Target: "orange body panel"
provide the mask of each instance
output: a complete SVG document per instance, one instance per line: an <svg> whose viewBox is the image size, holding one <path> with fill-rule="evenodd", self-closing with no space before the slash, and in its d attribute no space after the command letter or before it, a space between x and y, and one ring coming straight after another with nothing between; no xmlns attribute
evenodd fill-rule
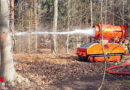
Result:
<svg viewBox="0 0 130 90"><path fill-rule="evenodd" d="M112 41L117 42L125 41L126 37L126 32L127 34L126 29L126 27L124 25L116 26L105 24L102 25L103 33L103 38L109 40L109 42L114 42ZM94 39L97 40L101 40L102 35L101 30L101 25L99 24L95 25L94 28L96 28L96 33Z"/></svg>
<svg viewBox="0 0 130 90"><path fill-rule="evenodd" d="M121 60L121 56L109 56L111 57L106 57L106 61L120 61ZM104 58L105 57L94 57L94 61L105 61Z"/></svg>
<svg viewBox="0 0 130 90"><path fill-rule="evenodd" d="M121 54L125 53L125 48L121 45L117 43L104 43L103 45L105 53L110 54L119 54L117 53ZM87 49L87 53L86 51L87 55L92 55L103 54L102 47L101 43L95 43L95 44L91 46L88 48Z"/></svg>

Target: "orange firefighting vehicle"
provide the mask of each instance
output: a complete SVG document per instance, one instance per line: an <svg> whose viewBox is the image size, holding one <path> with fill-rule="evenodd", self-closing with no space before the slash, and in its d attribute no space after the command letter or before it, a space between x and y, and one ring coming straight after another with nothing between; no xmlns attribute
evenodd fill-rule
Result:
<svg viewBox="0 0 130 90"><path fill-rule="evenodd" d="M101 27L102 27L103 33L103 45L104 51L106 55L106 60L109 61L120 61L122 57L122 55L126 53L126 51L122 44L122 42L123 44L126 38L126 35L127 31L125 26L123 25L115 26L106 24L100 25L102 24L98 24L93 27L94 29L95 27L95 36L91 38L95 39L94 40L94 41L90 43L82 44L79 48L78 46L76 54L78 55L78 56L80 60L91 61L89 62L98 61L104 61L104 55L103 53L101 41L102 37Z"/></svg>

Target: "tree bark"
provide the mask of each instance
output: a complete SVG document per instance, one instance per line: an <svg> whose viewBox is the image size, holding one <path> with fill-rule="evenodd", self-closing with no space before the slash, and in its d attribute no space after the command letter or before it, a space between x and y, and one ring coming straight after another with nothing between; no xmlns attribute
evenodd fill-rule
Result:
<svg viewBox="0 0 130 90"><path fill-rule="evenodd" d="M57 27L58 13L58 0L54 0L54 13L53 26L53 32L56 32L57 31ZM57 36L56 35L52 35L52 50L51 48L52 52L52 53L56 53L57 47Z"/></svg>
<svg viewBox="0 0 130 90"><path fill-rule="evenodd" d="M37 0L34 0L34 4L33 2L34 6L34 26L35 32L37 32ZM37 37L38 37L36 33L35 39L35 54L37 51Z"/></svg>
<svg viewBox="0 0 130 90"><path fill-rule="evenodd" d="M30 54L31 50L31 35L29 33L28 37L28 51ZM31 8L29 11L29 22L28 20L29 26L29 31L30 33L31 27L31 21L32 17L31 19L32 12L31 14ZM32 3L31 2L31 4L32 4Z"/></svg>
<svg viewBox="0 0 130 90"><path fill-rule="evenodd" d="M114 20L115 20L114 16L115 18L114 14L115 16L114 9L114 1L112 1L112 14L113 12L112 17L113 17L112 20L113 20L112 24L115 25Z"/></svg>
<svg viewBox="0 0 130 90"><path fill-rule="evenodd" d="M91 11L91 28L93 25L93 9L92 2L93 4L92 0L90 1Z"/></svg>
<svg viewBox="0 0 130 90"><path fill-rule="evenodd" d="M13 33L14 31L14 0L10 0L10 9L11 7L10 12L10 29Z"/></svg>
<svg viewBox="0 0 130 90"><path fill-rule="evenodd" d="M108 0L106 0L105 4L106 2L105 9L105 24L107 24L107 11L108 7L107 9L108 5Z"/></svg>
<svg viewBox="0 0 130 90"><path fill-rule="evenodd" d="M10 81L10 82L14 80L15 76L14 78L16 72L15 71L14 65L13 62L13 58L11 50L12 48L11 38L9 32L9 11L8 4L8 0L0 0L0 33L1 37L5 35L6 36L2 38L5 38L0 40L1 54L1 71L2 69L1 73L4 78L5 81Z"/></svg>
<svg viewBox="0 0 130 90"><path fill-rule="evenodd" d="M1 36L0 40L1 56L1 76L3 76L5 82L7 82L11 84L12 85L14 85L15 81L19 83L23 81L28 82L28 80L23 78L23 77L17 74L14 67L13 59L12 50L11 52L12 46L11 37L9 31L9 10L8 6L9 4L8 0L0 0L0 36Z"/></svg>
<svg viewBox="0 0 130 90"><path fill-rule="evenodd" d="M93 7L92 2L93 4L92 0L90 1L90 5L91 9L90 7L91 13L91 27L93 27ZM92 42L92 37L88 37L90 38L90 42Z"/></svg>
<svg viewBox="0 0 130 90"><path fill-rule="evenodd" d="M124 0L123 2L123 6L122 10L123 8L122 13L123 13L122 18L122 23L124 26Z"/></svg>
<svg viewBox="0 0 130 90"><path fill-rule="evenodd" d="M67 24L68 28L68 33L70 29L70 8L71 0L68 0L68 4L67 9L68 12L67 13L68 20ZM69 34L67 36L66 47L66 51L69 55Z"/></svg>
<svg viewBox="0 0 130 90"><path fill-rule="evenodd" d="M12 33L12 37L14 42L13 43L13 49L14 51L16 40L15 42L14 29L14 0L10 0L10 30Z"/></svg>

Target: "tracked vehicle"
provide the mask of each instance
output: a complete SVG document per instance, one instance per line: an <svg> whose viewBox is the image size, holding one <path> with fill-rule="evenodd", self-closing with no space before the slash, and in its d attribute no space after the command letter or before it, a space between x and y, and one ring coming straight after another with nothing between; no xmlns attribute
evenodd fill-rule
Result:
<svg viewBox="0 0 130 90"><path fill-rule="evenodd" d="M95 36L91 38L95 39L94 40L94 41L90 43L83 44L79 47L77 49L76 55L77 54L79 58L79 60L94 62L95 61L104 61L104 55L103 53L101 41L102 37L101 27L102 27L103 33L103 45L104 51L106 55L106 60L109 61L120 61L122 59L122 55L126 53L125 46L124 48L122 44L125 42L126 36L127 31L125 26L123 25L116 26L105 24L102 25L98 24L93 27L94 29L95 27Z"/></svg>

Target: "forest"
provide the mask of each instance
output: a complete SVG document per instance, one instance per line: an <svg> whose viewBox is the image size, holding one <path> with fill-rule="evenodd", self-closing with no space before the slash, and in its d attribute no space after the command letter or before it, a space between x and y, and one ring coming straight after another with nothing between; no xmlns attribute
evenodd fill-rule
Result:
<svg viewBox="0 0 130 90"><path fill-rule="evenodd" d="M59 90L124 90L129 90L130 86L130 0L0 0L0 40L0 50L1 54L0 63L0 89L19 90ZM121 68L114 69L110 71L117 72L125 73L127 75L115 75L107 70L111 67L116 65ZM95 45L94 49L91 47ZM3 82L1 78L3 78Z"/></svg>

